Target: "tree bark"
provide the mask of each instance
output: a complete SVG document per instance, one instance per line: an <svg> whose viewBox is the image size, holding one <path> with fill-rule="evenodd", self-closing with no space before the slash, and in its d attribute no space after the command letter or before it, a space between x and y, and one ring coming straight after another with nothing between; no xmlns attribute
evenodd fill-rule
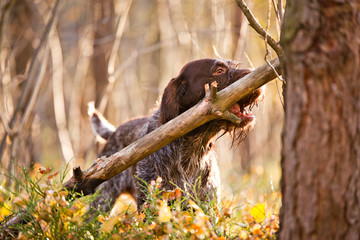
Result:
<svg viewBox="0 0 360 240"><path fill-rule="evenodd" d="M285 92L285 121L283 139L282 166L282 177L281 184L283 200L280 216L281 227L279 235L281 239L359 239L360 235L360 78L360 6L358 1L316 0L312 1L308 0L299 1L289 0L287 3L281 40L285 55L284 73L287 84Z"/></svg>

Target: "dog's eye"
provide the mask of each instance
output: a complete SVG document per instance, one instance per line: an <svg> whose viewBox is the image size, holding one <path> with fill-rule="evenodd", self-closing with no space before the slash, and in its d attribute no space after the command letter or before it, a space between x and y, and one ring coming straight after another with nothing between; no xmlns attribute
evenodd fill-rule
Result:
<svg viewBox="0 0 360 240"><path fill-rule="evenodd" d="M227 71L226 70L224 67L218 67L215 72L214 75L219 75Z"/></svg>

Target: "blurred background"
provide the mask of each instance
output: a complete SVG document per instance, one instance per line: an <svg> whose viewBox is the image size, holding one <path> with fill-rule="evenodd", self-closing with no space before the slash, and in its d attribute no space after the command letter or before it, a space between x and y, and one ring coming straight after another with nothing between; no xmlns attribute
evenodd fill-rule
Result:
<svg viewBox="0 0 360 240"><path fill-rule="evenodd" d="M94 138L87 114L87 103L95 100L95 106L116 126L132 118L146 115L152 110L169 80L177 75L183 65L192 60L202 58L215 58L234 59L240 61L243 67L258 67L265 64L266 44L250 27L234 0L57 0L0 0L0 12L0 162L2 175L16 174L17 164L31 169L37 166L44 166L59 170L78 165L84 170L93 163L102 144ZM266 98L253 112L257 119L257 124L253 132L237 147L231 147L231 139L225 136L218 140L217 146L224 194L229 196L252 191L255 187L259 192L276 191L280 175L281 134L283 121L283 108L281 102L281 82L277 80L268 84ZM248 4L263 27L268 26L271 35L278 40L278 31L274 11L269 9L269 1L249 0Z"/></svg>

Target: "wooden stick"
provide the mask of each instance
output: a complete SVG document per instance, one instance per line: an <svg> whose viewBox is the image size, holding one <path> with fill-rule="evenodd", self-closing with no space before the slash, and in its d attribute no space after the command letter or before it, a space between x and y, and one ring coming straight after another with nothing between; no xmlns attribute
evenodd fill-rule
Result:
<svg viewBox="0 0 360 240"><path fill-rule="evenodd" d="M276 78L276 74L268 64L265 64L231 85L217 93L214 101L212 93L206 94L205 98L196 105L182 114L156 129L152 132L112 155L108 157L99 157L92 166L81 174L79 174L80 168L74 169L74 176L65 183L64 187L68 189L72 189L77 192L82 192L85 194L92 194L98 185L128 168L142 159L163 147L169 143L211 120L219 118L229 119L229 114L223 114L233 104L248 94L270 81ZM281 73L279 60L275 59L271 63L278 73Z"/></svg>

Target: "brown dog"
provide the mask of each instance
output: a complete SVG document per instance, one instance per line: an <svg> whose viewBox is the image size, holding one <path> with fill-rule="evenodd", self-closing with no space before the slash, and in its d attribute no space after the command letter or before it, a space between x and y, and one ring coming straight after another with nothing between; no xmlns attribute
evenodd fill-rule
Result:
<svg viewBox="0 0 360 240"><path fill-rule="evenodd" d="M243 139L255 124L255 118L251 113L248 107L262 99L264 90L260 88L251 93L229 108L229 111L242 120L241 125L235 125L231 122L224 120L213 120L201 126L140 161L135 165L112 178L101 185L101 197L94 203L103 210L108 210L114 203L117 197L122 193L127 192L133 195L136 200L139 210L146 200L143 183L137 179L142 179L148 183L160 176L163 180L162 187L167 190L174 189L174 184L184 189L200 180L200 187L195 194L202 200L218 198L220 183L219 173L214 146L214 138L221 131L231 132L238 138ZM133 120L119 126L116 130L96 111L92 112L91 118L94 132L108 141L99 156L109 156L123 148L179 115L199 102L205 95L204 85L217 81L219 91L228 86L251 71L247 69L237 69L235 64L230 61L215 59L201 59L189 63L185 65L178 76L170 81L163 93L160 106L152 116Z"/></svg>

